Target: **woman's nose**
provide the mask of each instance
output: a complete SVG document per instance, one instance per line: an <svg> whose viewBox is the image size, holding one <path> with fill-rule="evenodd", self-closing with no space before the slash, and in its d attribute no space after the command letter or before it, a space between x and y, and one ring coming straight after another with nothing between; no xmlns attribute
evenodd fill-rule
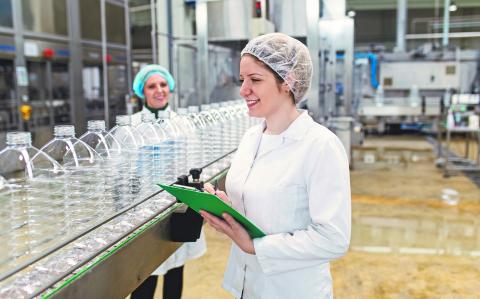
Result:
<svg viewBox="0 0 480 299"><path fill-rule="evenodd" d="M250 88L246 82L247 81L244 81L241 86L240 89L240 95L243 97L248 96L250 92Z"/></svg>

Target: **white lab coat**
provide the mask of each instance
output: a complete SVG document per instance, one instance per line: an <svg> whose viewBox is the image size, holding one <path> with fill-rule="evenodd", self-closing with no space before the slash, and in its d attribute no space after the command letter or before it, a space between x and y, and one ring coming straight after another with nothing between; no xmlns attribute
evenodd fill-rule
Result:
<svg viewBox="0 0 480 299"><path fill-rule="evenodd" d="M205 254L206 250L206 243L203 228L200 237L196 242L189 242L185 243L180 247L166 260L151 274L154 275L164 275L168 270L182 266L186 263L186 261L191 259L195 259ZM132 125L136 126L141 123L142 119L142 115L146 113L152 113L147 109L145 108L140 111L132 115L131 120ZM166 111L170 111L170 118L176 113L169 108L171 107L167 107Z"/></svg>
<svg viewBox="0 0 480 299"><path fill-rule="evenodd" d="M348 249L350 240L351 218L351 202L348 159L340 140L330 131L315 121L304 111L281 135L281 143L255 158L265 123L253 127L246 132L235 156L227 176L226 185L228 195L234 207L254 222L268 236L254 239L255 255L246 254L233 243L222 286L237 298L249 299L276 298L312 299L333 297L329 261L341 257Z"/></svg>

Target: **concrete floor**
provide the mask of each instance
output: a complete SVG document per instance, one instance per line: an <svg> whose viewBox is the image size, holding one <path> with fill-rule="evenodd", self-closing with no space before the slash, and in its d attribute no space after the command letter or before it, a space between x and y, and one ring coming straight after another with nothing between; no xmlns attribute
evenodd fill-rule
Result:
<svg viewBox="0 0 480 299"><path fill-rule="evenodd" d="M353 153L355 167L351 174L352 196L352 238L350 250L346 256L332 263L335 298L479 298L480 280L480 189L463 175L444 178L441 170L435 167L431 145L421 137L367 138L365 144L370 150L358 150ZM220 286L230 246L229 240L206 226L208 252L201 258L187 263L185 272L184 299L231 298ZM459 191L458 204L452 205L442 200L442 191L445 187ZM156 298L161 298L161 284L157 290Z"/></svg>

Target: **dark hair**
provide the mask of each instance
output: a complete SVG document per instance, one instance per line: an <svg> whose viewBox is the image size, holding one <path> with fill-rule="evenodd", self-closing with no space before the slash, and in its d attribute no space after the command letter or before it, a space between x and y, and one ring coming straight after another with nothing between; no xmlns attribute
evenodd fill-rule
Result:
<svg viewBox="0 0 480 299"><path fill-rule="evenodd" d="M277 83L277 87L280 91L280 85L284 84L285 82L285 80L276 72L269 66L255 56L247 53L242 56L248 56L254 58L254 60L263 66L270 72L273 74ZM290 90L289 89L289 94L294 104L295 104L295 99L292 91Z"/></svg>

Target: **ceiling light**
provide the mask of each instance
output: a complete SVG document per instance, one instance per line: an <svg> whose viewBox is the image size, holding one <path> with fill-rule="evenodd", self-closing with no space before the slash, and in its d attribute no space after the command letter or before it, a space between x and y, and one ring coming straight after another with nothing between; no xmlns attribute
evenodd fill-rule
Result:
<svg viewBox="0 0 480 299"><path fill-rule="evenodd" d="M347 13L348 16L352 18L355 17L356 13L354 10L349 10Z"/></svg>
<svg viewBox="0 0 480 299"><path fill-rule="evenodd" d="M457 7L458 8L456 4L454 4L456 3L452 1L449 7L449 11L452 12L453 12L457 11Z"/></svg>

